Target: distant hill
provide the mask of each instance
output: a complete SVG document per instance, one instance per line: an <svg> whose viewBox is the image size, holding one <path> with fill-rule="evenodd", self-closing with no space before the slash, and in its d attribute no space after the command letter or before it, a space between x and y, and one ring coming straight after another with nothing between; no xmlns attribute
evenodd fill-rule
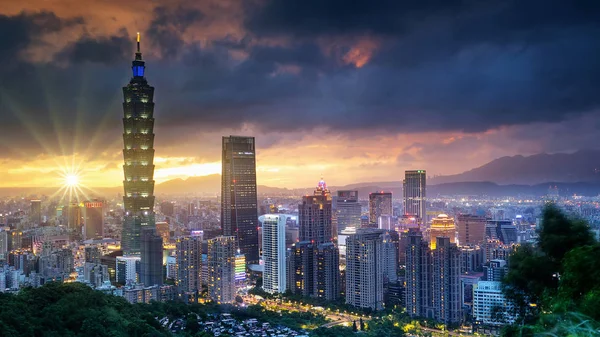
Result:
<svg viewBox="0 0 600 337"><path fill-rule="evenodd" d="M567 183L584 182L600 182L600 150L586 150L568 154L563 153L557 154L539 154L528 156L515 156L499 158L479 167L460 174L435 177L429 180L429 184L438 184L460 182L492 182L502 185L518 184L525 185L534 185L549 182L563 182Z"/></svg>

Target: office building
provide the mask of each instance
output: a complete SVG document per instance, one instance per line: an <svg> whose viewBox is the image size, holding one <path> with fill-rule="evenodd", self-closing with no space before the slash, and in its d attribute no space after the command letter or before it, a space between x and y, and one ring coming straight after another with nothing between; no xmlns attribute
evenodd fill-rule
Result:
<svg viewBox="0 0 600 337"><path fill-rule="evenodd" d="M67 227L72 230L78 231L79 233L82 222L82 213L80 205L77 203L72 203L68 205L67 218Z"/></svg>
<svg viewBox="0 0 600 337"><path fill-rule="evenodd" d="M377 228L378 221L379 217L384 216L393 216L392 193L390 192L382 192L369 193L369 227Z"/></svg>
<svg viewBox="0 0 600 337"><path fill-rule="evenodd" d="M154 135L153 131L154 123L154 104L153 100L154 88L149 85L145 77L145 66L140 49L140 39L138 33L137 50L132 66L133 75L128 85L123 88L124 101L123 106L124 115L123 120L124 131L123 135L124 147L123 151L124 165L124 194L123 198L125 215L123 223L121 246L125 255L139 255L141 247L141 237L142 227L148 226L154 229L154 188L155 182L153 178L154 172Z"/></svg>
<svg viewBox="0 0 600 337"><path fill-rule="evenodd" d="M404 215L412 215L416 217L420 224L425 224L428 222L426 210L426 170L409 170L405 172L405 178L403 181L403 199Z"/></svg>
<svg viewBox="0 0 600 337"><path fill-rule="evenodd" d="M312 296L314 292L313 282L314 282L314 247L312 243L308 241L302 241L294 244L288 252L287 263L288 264L287 269L288 273L287 278L287 287L294 295Z"/></svg>
<svg viewBox="0 0 600 337"><path fill-rule="evenodd" d="M508 271L507 264L505 260L492 260L484 266L484 280L489 281L494 281L501 282Z"/></svg>
<svg viewBox="0 0 600 337"><path fill-rule="evenodd" d="M456 223L458 235L458 244L462 246L471 245L476 245L480 244L484 242L485 238L486 218L469 214L461 214L457 216L457 221Z"/></svg>
<svg viewBox="0 0 600 337"><path fill-rule="evenodd" d="M102 255L102 253L99 247L97 246L88 246L84 248L84 256L85 262L89 263L98 264L100 263L100 259Z"/></svg>
<svg viewBox="0 0 600 337"><path fill-rule="evenodd" d="M236 245L234 236L219 236L208 241L208 252L207 256L208 270L208 293L210 298L217 303L232 303L235 299L236 294L235 285L235 265Z"/></svg>
<svg viewBox="0 0 600 337"><path fill-rule="evenodd" d="M446 324L455 324L460 323L462 316L461 285L460 278L461 254L456 244L452 243L448 237L437 237L435 248L432 252L432 284L433 306L435 313L435 319Z"/></svg>
<svg viewBox="0 0 600 337"><path fill-rule="evenodd" d="M163 284L163 239L153 230L148 228L142 231L141 246L140 277L140 283L149 286L157 285L160 286Z"/></svg>
<svg viewBox="0 0 600 337"><path fill-rule="evenodd" d="M188 299L195 297L202 287L202 238L200 237L186 236L188 237L179 237L176 241L176 272L175 283L180 293L185 294Z"/></svg>
<svg viewBox="0 0 600 337"><path fill-rule="evenodd" d="M104 215L104 203L101 201L95 200L93 201L86 201L84 204L84 227L83 236L85 240L96 239L103 239Z"/></svg>
<svg viewBox="0 0 600 337"><path fill-rule="evenodd" d="M345 230L347 227L360 228L361 222L361 206L359 202L358 191L354 190L341 190L337 192L337 199L335 203L337 220L337 232L339 233Z"/></svg>
<svg viewBox="0 0 600 337"><path fill-rule="evenodd" d="M346 287L345 292L347 304L361 308L370 308L373 310L383 310L383 285L384 281L383 264L383 237L384 231L376 229L369 228L367 229L359 229L356 234L348 236L346 240Z"/></svg>
<svg viewBox="0 0 600 337"><path fill-rule="evenodd" d="M517 243L518 241L518 231L517 226L513 224L512 220L487 220L485 228L485 234L487 239L498 240L505 245Z"/></svg>
<svg viewBox="0 0 600 337"><path fill-rule="evenodd" d="M257 201L257 194L255 148L255 137L230 136L222 138L222 167L221 200L221 223L224 236L234 236L241 253L245 255L248 264L259 264L259 251Z"/></svg>
<svg viewBox="0 0 600 337"><path fill-rule="evenodd" d="M121 284L124 285L128 283L139 283L139 274L140 262L141 258L138 256L116 256L116 281Z"/></svg>
<svg viewBox="0 0 600 337"><path fill-rule="evenodd" d="M334 243L329 242L314 246L313 271L313 297L320 298L329 301L334 301L338 299L340 295L340 282L339 259L339 251Z"/></svg>
<svg viewBox="0 0 600 337"><path fill-rule="evenodd" d="M332 205L331 196L325 182L321 179L312 196L303 196L302 203L298 206L299 218L299 237L300 241L309 241L317 245L324 243L332 242L333 238L332 225Z"/></svg>
<svg viewBox="0 0 600 337"><path fill-rule="evenodd" d="M286 289L286 251L285 238L286 216L282 215L267 214L264 217L262 228L262 249L264 266L263 279L263 289L269 293L284 293Z"/></svg>
<svg viewBox="0 0 600 337"><path fill-rule="evenodd" d="M168 216L170 217L175 215L175 210L174 206L175 206L174 202L170 202L167 201L160 203L160 209L163 215Z"/></svg>
<svg viewBox="0 0 600 337"><path fill-rule="evenodd" d="M41 204L41 200L31 200L30 221L34 226L38 226L42 223Z"/></svg>
<svg viewBox="0 0 600 337"><path fill-rule="evenodd" d="M386 231L382 236L383 243L382 250L382 264L384 279L384 284L395 283L398 279L397 273L398 263L398 250L399 238L397 232L393 231Z"/></svg>
<svg viewBox="0 0 600 337"><path fill-rule="evenodd" d="M459 246L461 254L461 274L472 273L477 272L481 272L484 264L484 250L479 246Z"/></svg>
<svg viewBox="0 0 600 337"><path fill-rule="evenodd" d="M502 291L502 283L497 281L479 281L473 289L473 318L476 325L496 325L513 324L515 321L515 317L511 314L513 311L513 306L509 300L507 300Z"/></svg>
<svg viewBox="0 0 600 337"><path fill-rule="evenodd" d="M421 233L418 229L410 229L406 235L406 261L405 280L406 284L405 297L406 295L405 304L408 315L412 317L433 317L432 290L432 275L431 271L432 267L432 258L428 243L423 237Z"/></svg>
<svg viewBox="0 0 600 337"><path fill-rule="evenodd" d="M378 218L377 223L377 228L380 229L388 231L394 231L396 226L396 222L394 217L390 215L383 215Z"/></svg>
<svg viewBox="0 0 600 337"><path fill-rule="evenodd" d="M440 214L435 218L433 219L431 225L430 230L430 246L431 250L436 249L437 237L448 237L451 243L455 243L456 239L456 230L454 222L454 219L445 214Z"/></svg>

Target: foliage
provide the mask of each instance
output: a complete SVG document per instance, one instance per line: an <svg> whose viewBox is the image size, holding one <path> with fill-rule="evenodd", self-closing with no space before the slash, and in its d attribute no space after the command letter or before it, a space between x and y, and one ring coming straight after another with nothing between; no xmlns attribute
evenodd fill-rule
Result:
<svg viewBox="0 0 600 337"><path fill-rule="evenodd" d="M517 325L503 329L502 336L585 336L598 335L598 321L600 317L600 286L597 282L600 277L600 245L594 238L588 224L580 219L567 216L554 205L547 205L543 212L542 225L538 232L539 238L537 246L522 244L509 259L509 271L503 281L505 294L514 304L520 319Z"/></svg>
<svg viewBox="0 0 600 337"><path fill-rule="evenodd" d="M93 290L87 286L77 283L60 284L56 283L50 283L38 288L28 288L24 289L16 295L0 294L0 330L5 337L24 336L107 336L115 337L122 336L172 336L169 332L165 331L150 313L126 302L123 298L111 296Z"/></svg>

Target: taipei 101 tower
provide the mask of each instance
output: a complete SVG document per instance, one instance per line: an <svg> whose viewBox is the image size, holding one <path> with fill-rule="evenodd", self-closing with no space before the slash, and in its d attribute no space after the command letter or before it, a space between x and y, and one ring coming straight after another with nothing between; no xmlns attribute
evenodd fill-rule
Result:
<svg viewBox="0 0 600 337"><path fill-rule="evenodd" d="M137 39L137 50L132 66L133 76L127 86L123 88L124 99L123 106L124 115L123 120L124 131L123 135L124 145L123 153L124 161L124 208L125 214L122 233L121 244L124 255L139 255L141 249L142 229L155 229L154 208L154 166L153 162L154 156L154 135L153 131L154 121L153 115L154 105L153 99L154 87L150 86L145 77L145 66L140 49L140 36L138 32Z"/></svg>

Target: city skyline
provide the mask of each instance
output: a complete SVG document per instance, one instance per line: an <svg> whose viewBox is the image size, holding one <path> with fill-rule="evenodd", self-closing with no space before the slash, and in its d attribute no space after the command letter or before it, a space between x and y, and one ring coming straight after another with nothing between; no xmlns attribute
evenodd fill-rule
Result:
<svg viewBox="0 0 600 337"><path fill-rule="evenodd" d="M32 0L24 3L4 1L0 15L0 29L14 32L14 38L0 40L1 60L13 60L13 66L2 68L0 111L6 130L0 137L2 186L59 186L64 172L80 171L81 183L93 187L116 187L121 179L118 122L114 117L120 110L117 83L122 83L138 30L147 41L146 59L152 64L153 84L164 89L156 98L157 116L164 123L157 128L156 182L220 172L218 137L225 134L241 134L257 137L257 179L264 185L279 187L309 187L313 176L324 174L334 186L360 181L390 181L404 170L425 169L430 175L459 173L505 155L568 152L590 147L600 133L596 124L598 100L588 80L599 69L592 63L600 53L594 41L595 29L586 24L591 16L566 3L550 3L538 16L513 30L502 25L481 29L478 35L464 28L485 23L490 15L521 23L519 13L535 11L534 6L507 5L506 9L497 3L464 5L457 10L464 14L449 28L448 5L437 8L406 8L400 3L384 10L384 4L362 4L348 8L347 16L362 18L355 28L343 14L338 21L309 29L302 14L295 15L267 0L253 12L232 1L175 1L166 5L131 2L125 5L113 0L84 6L69 0L46 2ZM334 3L313 8L315 20L321 20L325 12L337 10ZM414 23L410 17L426 21L428 29ZM401 32L391 16L407 24ZM552 72L560 82L539 75ZM447 31L455 32L452 41L445 38ZM310 12L309 3L297 6ZM545 33L532 38L533 30ZM443 168L430 163L444 161Z"/></svg>

